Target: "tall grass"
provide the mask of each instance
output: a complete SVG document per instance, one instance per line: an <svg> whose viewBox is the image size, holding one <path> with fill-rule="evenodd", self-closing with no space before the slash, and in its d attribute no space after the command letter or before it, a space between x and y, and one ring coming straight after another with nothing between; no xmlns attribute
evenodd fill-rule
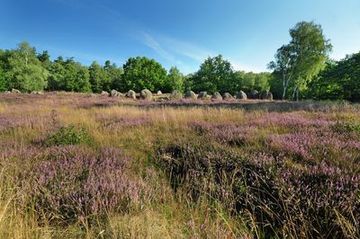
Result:
<svg viewBox="0 0 360 239"><path fill-rule="evenodd" d="M289 106L275 102L257 107L257 102L247 102L246 107L235 102L223 105L175 101L168 104L127 102L119 99L79 94L59 94L51 93L40 96L24 95L0 95L0 238L268 238L272 237L279 238L359 238L360 184L360 136L358 129L360 112L357 106L307 102Z"/></svg>

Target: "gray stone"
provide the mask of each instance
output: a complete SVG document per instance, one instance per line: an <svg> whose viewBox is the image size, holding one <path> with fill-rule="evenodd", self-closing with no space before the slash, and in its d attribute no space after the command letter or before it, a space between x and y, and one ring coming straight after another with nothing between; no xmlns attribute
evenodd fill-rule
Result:
<svg viewBox="0 0 360 239"><path fill-rule="evenodd" d="M261 91L260 98L260 99L267 100L271 100L272 102L273 98L273 94L269 91L263 91L262 93Z"/></svg>
<svg viewBox="0 0 360 239"><path fill-rule="evenodd" d="M125 96L123 94L113 89L112 91L111 89L110 96L113 97L120 97Z"/></svg>
<svg viewBox="0 0 360 239"><path fill-rule="evenodd" d="M249 98L252 99L259 99L259 92L256 90L252 90L249 95Z"/></svg>
<svg viewBox="0 0 360 239"><path fill-rule="evenodd" d="M39 95L43 95L44 93L41 91L32 91L31 94Z"/></svg>
<svg viewBox="0 0 360 239"><path fill-rule="evenodd" d="M109 96L109 93L106 91L102 91L100 94L103 96Z"/></svg>
<svg viewBox="0 0 360 239"><path fill-rule="evenodd" d="M198 99L204 99L209 98L206 96L208 96L206 91L201 91L198 96Z"/></svg>
<svg viewBox="0 0 360 239"><path fill-rule="evenodd" d="M227 92L223 94L223 98L225 101L229 101L234 100L234 97L229 93Z"/></svg>
<svg viewBox="0 0 360 239"><path fill-rule="evenodd" d="M197 99L197 95L192 91L187 91L185 94L185 98L188 99L193 99L193 100Z"/></svg>
<svg viewBox="0 0 360 239"><path fill-rule="evenodd" d="M170 98L170 99L174 100L178 100L183 98L183 96L181 92L176 90L175 90L171 93Z"/></svg>
<svg viewBox="0 0 360 239"><path fill-rule="evenodd" d="M136 98L136 92L132 90L130 90L126 93L126 97L129 98L130 98L135 100Z"/></svg>
<svg viewBox="0 0 360 239"><path fill-rule="evenodd" d="M248 100L246 99L248 98L245 92L244 91L240 91L236 93L236 99L244 100Z"/></svg>
<svg viewBox="0 0 360 239"><path fill-rule="evenodd" d="M149 89L145 89L141 91L140 94L141 99L151 101L153 96L151 92L152 91L147 90Z"/></svg>
<svg viewBox="0 0 360 239"><path fill-rule="evenodd" d="M219 92L215 92L212 96L211 99L216 101L220 101L224 99L223 98Z"/></svg>
<svg viewBox="0 0 360 239"><path fill-rule="evenodd" d="M11 92L11 93L20 94L21 94L21 91L20 91L16 89L12 89Z"/></svg>

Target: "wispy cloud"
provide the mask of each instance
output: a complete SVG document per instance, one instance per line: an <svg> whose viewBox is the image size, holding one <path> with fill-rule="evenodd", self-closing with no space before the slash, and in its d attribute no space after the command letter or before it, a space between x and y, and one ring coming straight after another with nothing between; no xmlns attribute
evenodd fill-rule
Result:
<svg viewBox="0 0 360 239"><path fill-rule="evenodd" d="M143 44L144 44L153 50L161 57L171 63L180 67L188 73L196 70L201 63L208 57L213 57L221 53L216 52L197 45L189 42L162 35L156 35L156 37L147 33L141 32L141 40ZM224 58L230 61L235 71L236 70L249 71L255 72L259 72L262 70L255 67L244 64L240 61L234 57L224 55Z"/></svg>
<svg viewBox="0 0 360 239"><path fill-rule="evenodd" d="M143 32L142 31L143 36L143 40L144 44L153 50L159 55L165 59L171 62L175 62L177 61L174 55L169 52L162 47L158 41L154 39L154 37L147 33Z"/></svg>
<svg viewBox="0 0 360 239"><path fill-rule="evenodd" d="M165 36L161 37L162 41L173 49L173 51L180 55L190 58L195 61L200 62L201 62L206 58L210 56L214 56L216 54L215 53L207 49L200 47L195 44L180 40L169 37L163 37Z"/></svg>

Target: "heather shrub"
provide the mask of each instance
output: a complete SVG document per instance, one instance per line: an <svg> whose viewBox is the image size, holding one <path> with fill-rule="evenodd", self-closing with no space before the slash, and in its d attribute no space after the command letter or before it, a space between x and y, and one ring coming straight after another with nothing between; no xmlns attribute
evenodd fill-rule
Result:
<svg viewBox="0 0 360 239"><path fill-rule="evenodd" d="M84 148L77 146L62 146L60 147L53 147L46 151L42 160L38 161L30 168L20 175L18 181L20 182L22 190L20 199L22 204L34 209L40 221L45 220L50 223L54 222L66 224L79 220L87 220L92 218L92 216L104 216L108 213L117 212L124 213L128 211L132 204L136 204L140 200L141 188L140 183L134 180L127 174L127 170L130 159L124 156L120 150L112 148L105 148L96 153Z"/></svg>
<svg viewBox="0 0 360 239"><path fill-rule="evenodd" d="M114 130L126 128L142 126L150 125L151 123L151 119L144 117L133 117L135 118L127 117L114 117L100 116L95 119L99 122L102 128L110 130Z"/></svg>
<svg viewBox="0 0 360 239"><path fill-rule="evenodd" d="M244 125L237 125L233 123L219 123L197 122L193 122L188 125L193 129L199 134L217 141L217 142L234 146L241 146L251 142L255 138L256 132L256 127Z"/></svg>
<svg viewBox="0 0 360 239"><path fill-rule="evenodd" d="M227 208L232 215L244 214L251 212L255 219L257 224L265 233L273 234L274 230L270 225L279 227L281 220L274 214L283 210L277 199L279 198L277 189L273 179L275 175L269 162L273 162L272 157L264 154L259 154L259 159L252 161L247 159L234 151L208 145L198 145L183 143L170 145L167 147L159 149L159 156L156 162L159 167L165 171L175 192L180 191L195 202L204 196L215 203L219 202Z"/></svg>
<svg viewBox="0 0 360 239"><path fill-rule="evenodd" d="M68 145L87 144L91 143L91 138L89 134L85 128L77 127L74 125L67 125L69 126L65 126L61 127L54 133L47 138L45 140L45 145L50 146Z"/></svg>
<svg viewBox="0 0 360 239"><path fill-rule="evenodd" d="M161 169L165 171L175 192L184 192L185 196L196 202L201 196L205 196L226 206L231 213L236 215L240 214L243 218L250 217L257 228L269 237L278 235L303 235L308 238L320 237L326 235L335 238L345 237L347 233L339 222L337 214L341 216L352 228L356 228L360 218L360 208L359 193L360 177L355 172L342 170L336 167L324 163L316 165L305 165L298 167L290 163L284 154L273 155L264 153L259 153L244 155L225 148L212 146L207 144L180 143L170 145L164 148L160 148L157 163ZM359 235L358 229L354 229L352 235Z"/></svg>
<svg viewBox="0 0 360 239"><path fill-rule="evenodd" d="M280 185L283 185L280 195L280 199L287 210L288 215L292 217L292 223L298 226L291 228L287 228L290 234L300 235L302 234L307 238L321 237L330 238L356 238L360 236L358 224L360 220L360 176L353 172L341 169L323 162L317 165L299 169L291 168L284 168L277 179ZM340 214L342 218L342 222L338 220Z"/></svg>
<svg viewBox="0 0 360 239"><path fill-rule="evenodd" d="M342 133L359 133L360 135L360 123L350 122L337 122L337 123L332 126L334 127L332 127L335 132Z"/></svg>

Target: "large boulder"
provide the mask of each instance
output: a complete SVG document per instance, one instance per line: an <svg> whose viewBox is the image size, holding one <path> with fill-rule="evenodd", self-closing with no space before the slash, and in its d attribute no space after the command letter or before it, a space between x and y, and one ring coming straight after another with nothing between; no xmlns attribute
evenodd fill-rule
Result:
<svg viewBox="0 0 360 239"><path fill-rule="evenodd" d="M219 92L215 92L212 96L211 99L216 101L220 101L224 99L223 98Z"/></svg>
<svg viewBox="0 0 360 239"><path fill-rule="evenodd" d="M236 93L236 99L244 100L248 100L246 99L248 98L245 92L244 91L240 91Z"/></svg>
<svg viewBox="0 0 360 239"><path fill-rule="evenodd" d="M100 95L105 96L109 96L109 93L106 91L102 91L100 94Z"/></svg>
<svg viewBox="0 0 360 239"><path fill-rule="evenodd" d="M110 96L113 97L120 97L125 96L123 94L113 89L112 91L111 89Z"/></svg>
<svg viewBox="0 0 360 239"><path fill-rule="evenodd" d="M205 91L201 91L198 95L198 99L207 99L208 97L207 92Z"/></svg>
<svg viewBox="0 0 360 239"><path fill-rule="evenodd" d="M260 98L260 99L267 100L273 100L273 94L269 91L263 91L262 93L261 91Z"/></svg>
<svg viewBox="0 0 360 239"><path fill-rule="evenodd" d="M229 93L227 92L223 94L223 98L225 101L229 101L234 100L234 97Z"/></svg>
<svg viewBox="0 0 360 239"><path fill-rule="evenodd" d="M259 92L256 90L252 90L249 95L249 98L252 99L259 99Z"/></svg>
<svg viewBox="0 0 360 239"><path fill-rule="evenodd" d="M136 97L136 92L132 90L129 90L126 94L125 96L128 98L134 99L135 101Z"/></svg>
<svg viewBox="0 0 360 239"><path fill-rule="evenodd" d="M188 99L193 99L193 100L197 99L197 95L192 91L187 91L185 94L185 98Z"/></svg>
<svg viewBox="0 0 360 239"><path fill-rule="evenodd" d="M147 90L149 89L145 89L141 91L140 94L141 99L151 101L153 96L151 92L152 91Z"/></svg>
<svg viewBox="0 0 360 239"><path fill-rule="evenodd" d="M43 95L44 93L41 91L32 91L31 94L39 95Z"/></svg>
<svg viewBox="0 0 360 239"><path fill-rule="evenodd" d="M172 92L170 96L170 99L174 100L178 100L183 98L183 96L181 92L176 90L172 91Z"/></svg>
<svg viewBox="0 0 360 239"><path fill-rule="evenodd" d="M11 92L12 93L17 94L21 94L21 91L16 89L12 89Z"/></svg>

